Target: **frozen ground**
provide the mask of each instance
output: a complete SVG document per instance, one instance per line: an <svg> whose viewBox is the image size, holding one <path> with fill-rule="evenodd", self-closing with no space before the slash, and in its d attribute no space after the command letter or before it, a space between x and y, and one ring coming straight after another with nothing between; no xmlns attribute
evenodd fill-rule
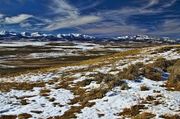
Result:
<svg viewBox="0 0 180 119"><path fill-rule="evenodd" d="M107 92L102 98L96 99L91 98L87 101L95 104L91 106L83 106L83 103L78 100L74 101L72 100L75 99L86 100L81 98L85 94L101 87L102 86L95 81L93 81L89 84L85 85L80 84L84 81L95 77L91 76L99 72L107 74L111 74L115 75L122 69L138 62L142 62L146 64L152 63L159 57L164 57L170 60L173 59L179 59L180 55L176 52L175 48L169 51L153 54L151 53L159 48L157 47L153 48L144 48L139 54L135 55L129 55L112 62L110 61L115 57L111 57L100 65L96 62L89 64L85 64L74 66L69 66L58 68L48 72L28 73L13 77L5 78L0 78L0 82L15 82L19 83L26 82L34 82L34 83L42 81L45 82L45 87L35 87L31 90L21 90L13 89L13 86L10 91L6 92L0 91L0 115L17 115L21 114L26 113L30 114L32 119L37 118L48 118L56 116L66 119L69 111L69 115L75 114L76 118L83 119L94 119L98 118L107 119L111 118L114 119L119 118L123 118L125 115L119 115L125 108L129 108L134 105L144 104L146 108L142 109L141 108L141 112L149 112L155 114L155 118L159 119L161 115L168 114L175 114L180 115L180 91L170 91L166 90L166 87L161 86L167 82L165 81L153 81L144 77L132 81L124 79L124 80L131 89L123 90L119 87L115 87ZM143 91L139 90L141 86L147 86L150 90ZM147 99L148 96L154 97L155 99L148 102ZM82 93L77 91L81 89L86 91ZM161 103L156 105L154 101L158 101ZM77 110L72 110L73 107L77 107ZM25 105L21 102L26 100ZM44 89L46 92L42 93Z"/></svg>
<svg viewBox="0 0 180 119"><path fill-rule="evenodd" d="M176 91L172 92L173 91L167 91L166 88L159 86L165 83L163 82L157 82L144 78L139 80L139 82L126 80L127 84L131 87L129 90L122 90L118 88L114 88L113 91L108 92L105 97L101 99L93 100L92 101L97 103L95 105L91 107L87 107L83 109L82 108L82 113L78 114L77 115L78 118L82 119L86 118L91 119L99 118L98 114L102 114L105 115L101 118L107 119L111 118L114 119L119 118L118 113L122 112L124 108L129 108L134 105L139 104L141 104L141 101L146 99L149 95L150 96L156 97L156 100L163 102L162 104L158 105L150 104L146 104L147 109L143 109L142 111L149 112L153 112L151 113L156 114L156 118L159 118L160 115L167 114L180 114L179 110L180 108L180 92ZM146 85L150 90L146 91L141 91L140 88L142 85ZM154 91L160 91L160 93L154 93ZM162 97L157 97L157 95L162 95Z"/></svg>

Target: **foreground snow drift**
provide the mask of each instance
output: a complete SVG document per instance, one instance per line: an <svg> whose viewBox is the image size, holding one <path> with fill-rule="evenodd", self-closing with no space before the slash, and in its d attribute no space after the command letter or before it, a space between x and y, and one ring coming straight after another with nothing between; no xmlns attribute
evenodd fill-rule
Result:
<svg viewBox="0 0 180 119"><path fill-rule="evenodd" d="M124 108L130 108L131 106L139 104L149 96L151 96L156 97L157 101L164 102L158 105L153 104L153 102L149 104L145 104L147 108L141 111L150 112L156 115L156 118L159 118L160 115L169 114L180 114L179 109L180 111L180 92L176 91L172 92L171 91L167 91L166 88L159 86L161 85L165 83L166 82L160 81L161 82L154 81L144 78L138 81L130 81L126 80L127 84L131 87L129 90L121 90L117 87L113 89L113 91L108 92L105 97L101 99L93 100L92 101L96 103L94 106L90 107L85 107L80 114L77 114L78 118L83 119L85 118L92 119L100 118L99 114L100 114L104 115L101 118L106 119L110 119L108 118L115 119L119 117L119 115L118 114L123 111ZM146 91L141 91L140 88L143 85L147 86L150 89ZM162 95L162 97L157 97L158 95ZM155 93L155 91L159 92L160 93Z"/></svg>

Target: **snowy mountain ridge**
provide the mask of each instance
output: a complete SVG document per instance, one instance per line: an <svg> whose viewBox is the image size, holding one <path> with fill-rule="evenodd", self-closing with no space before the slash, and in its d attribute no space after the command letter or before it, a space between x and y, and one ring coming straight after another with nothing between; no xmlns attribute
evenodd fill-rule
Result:
<svg viewBox="0 0 180 119"><path fill-rule="evenodd" d="M173 39L173 40L168 37L155 37L146 35L142 35L128 36L129 35L123 36L114 37L100 38L88 35L80 34L76 33L62 34L52 35L54 34L48 34L37 32L31 32L33 33L26 32L22 32L20 33L16 32L4 31L0 31L0 40L11 40L32 39L40 41L44 41L44 40L48 41L67 40L90 40L107 41L137 41L150 42L154 41L156 42L160 42L179 43L179 40L177 39Z"/></svg>

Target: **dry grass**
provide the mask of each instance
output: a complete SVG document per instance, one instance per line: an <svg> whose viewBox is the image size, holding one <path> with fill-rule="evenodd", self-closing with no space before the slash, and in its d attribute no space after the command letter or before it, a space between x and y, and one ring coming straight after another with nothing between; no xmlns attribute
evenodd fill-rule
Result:
<svg viewBox="0 0 180 119"><path fill-rule="evenodd" d="M123 69L123 71L119 72L119 78L122 79L126 79L133 80L137 78L142 74L140 70L139 69L143 67L143 63L135 63L137 64L133 64L129 66L128 67Z"/></svg>
<svg viewBox="0 0 180 119"><path fill-rule="evenodd" d="M40 114L44 111L33 110L31 111L30 112L38 114Z"/></svg>
<svg viewBox="0 0 180 119"><path fill-rule="evenodd" d="M35 87L44 87L45 85L45 83L43 82L30 82L32 83L28 82L0 82L0 91L4 92L8 92L12 89L19 90L31 90Z"/></svg>
<svg viewBox="0 0 180 119"><path fill-rule="evenodd" d="M23 113L18 115L18 119L27 119L32 117L32 115L31 114Z"/></svg>
<svg viewBox="0 0 180 119"><path fill-rule="evenodd" d="M28 72L35 73L43 73L53 71L55 71L61 67L72 66L92 65L96 65L101 66L107 64L104 62L108 61L112 63L114 61L116 61L129 55L135 55L139 53L140 53L140 49L132 49L134 50L130 50L118 53L111 54L107 54L104 56L98 55L100 56L86 56L87 54L84 56L71 56L61 57L54 59L55 58L49 59L51 58L38 59L35 62L32 58L28 61L24 60L14 61L14 64L12 60L11 63L10 61L11 65L15 65L18 67L15 69L10 69L4 70L3 68L2 72L0 68L0 76L3 77L14 77L20 75L30 73ZM21 49L19 52L15 51L16 53L14 54L17 54L21 53ZM36 49L35 50L37 52L43 52ZM27 65L27 67L23 67L20 65ZM47 62L52 65L45 66L47 65ZM76 59L76 61L75 61L71 59ZM6 54L8 53L3 53ZM65 57L65 61L64 59ZM63 58L63 62L62 60Z"/></svg>
<svg viewBox="0 0 180 119"><path fill-rule="evenodd" d="M53 96L52 98L49 98L49 102L54 102L56 100Z"/></svg>
<svg viewBox="0 0 180 119"><path fill-rule="evenodd" d="M78 82L74 87L68 86L73 83L71 82L75 79L71 78L68 78L64 77L64 81L57 83L56 84L56 88L64 88L72 91L76 96L75 98L71 100L70 104L75 104L79 102L80 106L72 106L70 110L66 111L64 115L60 116L52 117L49 118L57 119L76 118L75 113L79 113L84 107L90 107L94 105L96 103L88 102L91 100L104 97L106 93L112 89L117 86L119 86L123 89L129 89L129 86L123 81L122 81L120 77L115 75L98 73L93 75L94 79L88 79L81 82ZM80 72L93 70L95 68L117 61L130 55L130 56L134 55L139 54L141 50L139 49L136 49L128 51L113 54L113 55L104 56L97 58L79 62L77 63L71 64L71 66L76 65L76 66L87 65L91 65L90 69L85 69L75 70L67 72L65 73L76 73ZM138 69L142 68L143 64L135 64L135 66L131 66L126 70L127 74L133 74L128 76L128 79L134 79L138 77L140 75L144 73ZM144 105L136 105L126 109L120 114L122 115L137 116L140 112L140 110L145 108ZM105 83L105 85L100 87L101 88L94 89L88 92L84 89L79 87L82 87L90 84L92 81L96 81L98 84ZM40 94L48 96L48 95L50 91L47 89L42 89L42 91L40 91ZM57 67L58 68L61 66L57 66L53 68L48 68L41 71L55 71ZM56 81L50 81L48 82L50 85L55 83ZM59 105L60 104L53 103L55 107ZM52 103L55 100L53 99L52 99ZM143 115L139 115L140 117L142 116L143 118ZM152 72L147 72L150 73Z"/></svg>
<svg viewBox="0 0 180 119"><path fill-rule="evenodd" d="M135 105L129 108L125 108L121 113L118 114L121 116L133 117L137 115L142 111L139 110L144 109L145 109L145 106L143 105Z"/></svg>
<svg viewBox="0 0 180 119"><path fill-rule="evenodd" d="M139 54L141 50L139 49L132 49L134 50L130 50L117 53L111 55L103 56L102 56L98 58L88 60L80 62L80 65L92 65L96 64L101 66L107 63L108 65L108 62L111 63L119 60L125 57L126 56L132 55L131 56Z"/></svg>
<svg viewBox="0 0 180 119"><path fill-rule="evenodd" d="M79 82L73 87L69 87L72 92L76 95L79 95L73 99L72 99L70 104L75 104L79 103L81 105L77 107L72 107L71 109L66 112L64 112L66 113L62 116L58 118L74 118L76 117L75 114L76 113L80 112L84 107L90 107L94 105L96 103L92 102L89 102L89 100L99 99L104 97L106 93L112 89L113 87L122 85L125 82L121 80L118 80L116 76L109 74L105 74L97 73L99 74L94 74L93 77L94 77L93 81L99 81L100 83L103 82L107 85L105 86L103 86L103 85L96 89L94 89L88 92L85 91L85 89L79 87L85 86L83 85L89 84L92 80L85 81Z"/></svg>
<svg viewBox="0 0 180 119"><path fill-rule="evenodd" d="M140 86L140 90L142 91L146 91L150 89L145 85L141 85L143 86Z"/></svg>
<svg viewBox="0 0 180 119"><path fill-rule="evenodd" d="M149 95L149 96L146 97L147 102L148 101L152 101L156 100L155 97Z"/></svg>
<svg viewBox="0 0 180 119"><path fill-rule="evenodd" d="M158 53L162 53L168 51L170 51L172 49L180 49L180 45L168 45L170 46L165 45L167 46L162 46L162 47L157 49L156 52Z"/></svg>
<svg viewBox="0 0 180 119"><path fill-rule="evenodd" d="M173 65L174 64L174 60L166 60L165 58L161 58L161 57L157 59L153 64L153 66L159 68L164 71L166 72L168 67Z"/></svg>
<svg viewBox="0 0 180 119"><path fill-rule="evenodd" d="M177 60L175 64L172 66L168 68L170 69L168 69L170 73L170 76L167 83L167 87L170 88L174 88L174 90L176 90L180 91L180 60Z"/></svg>
<svg viewBox="0 0 180 119"><path fill-rule="evenodd" d="M143 69L143 75L147 78L152 80L159 81L161 80L161 76L162 76L161 72L155 71L154 69L155 67L151 65L153 64L148 64L150 65L146 65Z"/></svg>
<svg viewBox="0 0 180 119"><path fill-rule="evenodd" d="M0 119L16 119L18 117L15 115L2 115L1 114Z"/></svg>
<svg viewBox="0 0 180 119"><path fill-rule="evenodd" d="M156 115L153 114L149 112L144 112L142 113L137 115L133 118L131 119L150 119L156 116Z"/></svg>
<svg viewBox="0 0 180 119"><path fill-rule="evenodd" d="M166 115L162 115L159 117L166 119L180 119L180 116L178 114L174 115L168 114L164 114Z"/></svg>
<svg viewBox="0 0 180 119"><path fill-rule="evenodd" d="M25 105L29 104L27 99L22 99L21 101L21 105Z"/></svg>
<svg viewBox="0 0 180 119"><path fill-rule="evenodd" d="M52 91L49 89L44 88L40 90L40 95L43 96L49 96L49 93Z"/></svg>

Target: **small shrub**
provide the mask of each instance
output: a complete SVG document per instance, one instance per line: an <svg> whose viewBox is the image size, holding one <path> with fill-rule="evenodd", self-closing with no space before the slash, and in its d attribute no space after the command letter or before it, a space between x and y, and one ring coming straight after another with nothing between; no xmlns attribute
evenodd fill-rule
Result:
<svg viewBox="0 0 180 119"><path fill-rule="evenodd" d="M172 66L172 62L167 60L164 58L159 58L153 63L154 67L157 67L163 70L163 71L167 71L167 69L171 64Z"/></svg>
<svg viewBox="0 0 180 119"><path fill-rule="evenodd" d="M153 93L160 93L162 91L154 90L153 89Z"/></svg>
<svg viewBox="0 0 180 119"><path fill-rule="evenodd" d="M46 88L40 90L40 95L43 96L49 96L49 94L51 90L49 89L44 89Z"/></svg>
<svg viewBox="0 0 180 119"><path fill-rule="evenodd" d="M130 88L127 83L123 83L121 86L121 90L126 90L130 89Z"/></svg>
<svg viewBox="0 0 180 119"><path fill-rule="evenodd" d="M21 102L22 105L26 105L30 103L27 102L27 99L22 99Z"/></svg>
<svg viewBox="0 0 180 119"><path fill-rule="evenodd" d="M143 113L137 115L132 119L150 119L154 117L155 117L155 115L151 113L147 112L143 112Z"/></svg>
<svg viewBox="0 0 180 119"><path fill-rule="evenodd" d="M82 88L74 87L74 91L73 89L74 95L81 95L85 94L85 90Z"/></svg>
<svg viewBox="0 0 180 119"><path fill-rule="evenodd" d="M141 92L142 91L146 91L150 89L146 86L144 85L143 85L141 86L140 87Z"/></svg>
<svg viewBox="0 0 180 119"><path fill-rule="evenodd" d="M23 113L18 115L18 119L27 119L32 117L32 115L31 114Z"/></svg>
<svg viewBox="0 0 180 119"><path fill-rule="evenodd" d="M180 60L177 60L175 64L169 68L170 75L168 80L167 85L168 87L172 87L176 90L180 90Z"/></svg>
<svg viewBox="0 0 180 119"><path fill-rule="evenodd" d="M0 119L16 119L18 117L15 115L2 115L1 114Z"/></svg>
<svg viewBox="0 0 180 119"><path fill-rule="evenodd" d="M50 102L54 102L56 99L53 97L49 99Z"/></svg>
<svg viewBox="0 0 180 119"><path fill-rule="evenodd" d="M98 72L97 74L93 74L90 76L94 77L94 78L97 82L95 83L99 84L103 81L104 77L105 74Z"/></svg>
<svg viewBox="0 0 180 119"><path fill-rule="evenodd" d="M77 84L83 87L87 85L91 85L89 84L94 80L92 79L87 79L85 80L80 82Z"/></svg>
<svg viewBox="0 0 180 119"><path fill-rule="evenodd" d="M142 73L140 69L141 68L143 67L143 63L137 63L135 64L129 66L129 67L122 69L124 70L119 73L119 78L122 79L126 79L133 80L139 77Z"/></svg>
<svg viewBox="0 0 180 119"><path fill-rule="evenodd" d="M172 47L163 47L156 50L158 51L156 52L161 53L166 52L171 50L172 49L174 48Z"/></svg>
<svg viewBox="0 0 180 119"><path fill-rule="evenodd" d="M120 113L120 115L129 116L135 116L140 113L140 109L144 109L145 107L145 105L135 105L130 108L126 108L123 110L124 111Z"/></svg>
<svg viewBox="0 0 180 119"><path fill-rule="evenodd" d="M35 87L44 87L45 85L45 83L43 82L31 82L33 83L25 82L1 82L0 85L0 91L4 92L8 92L12 89L19 90L31 90Z"/></svg>
<svg viewBox="0 0 180 119"><path fill-rule="evenodd" d="M162 102L157 100L155 100L154 103L154 105L158 105L163 103Z"/></svg>
<svg viewBox="0 0 180 119"><path fill-rule="evenodd" d="M147 101L151 101L156 100L154 97L149 95L149 96L146 97L146 99Z"/></svg>
<svg viewBox="0 0 180 119"><path fill-rule="evenodd" d="M176 114L177 115L166 114L165 115L161 115L160 117L166 119L180 119L180 116Z"/></svg>
<svg viewBox="0 0 180 119"><path fill-rule="evenodd" d="M104 116L106 114L102 114L98 113L98 117L100 118Z"/></svg>
<svg viewBox="0 0 180 119"><path fill-rule="evenodd" d="M115 76L110 74L106 74L105 76L104 74L103 81L103 82L107 83L113 80L116 80L117 76L116 78Z"/></svg>
<svg viewBox="0 0 180 119"><path fill-rule="evenodd" d="M162 78L161 79L162 73L155 70L153 65L149 64L151 65L147 65L141 70L143 70L143 74L146 78L157 81L160 81Z"/></svg>
<svg viewBox="0 0 180 119"><path fill-rule="evenodd" d="M30 112L38 114L40 114L44 111L31 110L33 111L30 111Z"/></svg>

